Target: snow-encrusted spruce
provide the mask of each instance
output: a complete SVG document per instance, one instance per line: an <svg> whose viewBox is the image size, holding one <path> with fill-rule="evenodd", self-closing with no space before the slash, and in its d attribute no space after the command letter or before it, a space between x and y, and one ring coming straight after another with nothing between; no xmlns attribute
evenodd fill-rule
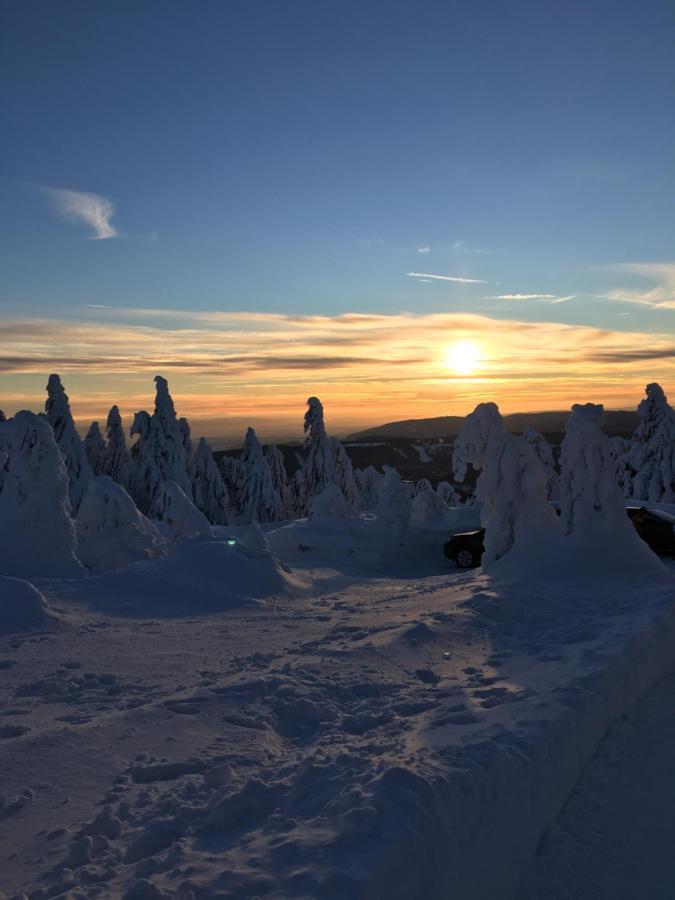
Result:
<svg viewBox="0 0 675 900"><path fill-rule="evenodd" d="M46 417L53 430L56 442L64 458L69 481L69 494L73 515L75 516L93 473L89 464L83 443L76 430L69 404L69 400L58 374L51 374L48 379L47 390L48 395L45 406Z"/></svg>
<svg viewBox="0 0 675 900"><path fill-rule="evenodd" d="M461 499L454 487L446 480L439 482L436 489L439 496L447 507L455 507L461 505Z"/></svg>
<svg viewBox="0 0 675 900"><path fill-rule="evenodd" d="M219 525L228 524L228 513L230 506L228 492L211 450L204 437L201 437L192 464L192 476L193 494L195 506L204 514L211 524Z"/></svg>
<svg viewBox="0 0 675 900"><path fill-rule="evenodd" d="M90 426L84 439L84 444L85 450L90 467L94 475L98 475L102 474L105 455L106 444L100 429L98 421L93 421Z"/></svg>
<svg viewBox="0 0 675 900"><path fill-rule="evenodd" d="M600 429L604 406L589 403L573 405L572 415L568 421L561 447L561 521L564 535L584 539L600 530L605 532L615 530L634 531L626 514L623 496L615 477L614 468L607 435Z"/></svg>
<svg viewBox="0 0 675 900"><path fill-rule="evenodd" d="M427 479L421 479L417 484L411 507L410 518L410 525L414 528L432 528L443 524L447 511L446 505ZM423 485L423 481L427 481L427 486Z"/></svg>
<svg viewBox="0 0 675 900"><path fill-rule="evenodd" d="M548 496L549 500L559 500L559 477L556 468L552 447L544 437L536 429L528 428L523 431L523 439L529 443L546 470L548 486Z"/></svg>
<svg viewBox="0 0 675 900"><path fill-rule="evenodd" d="M318 398L310 397L307 402L308 406L304 421L305 440L304 447L304 465L297 479L297 497L296 502L299 514L309 514L313 500L330 484L337 485L344 499L356 510L360 502L358 488L354 479L352 464L346 451L340 441L327 435L324 420L323 406Z"/></svg>
<svg viewBox="0 0 675 900"><path fill-rule="evenodd" d="M329 484L312 502L311 516L314 518L318 517L341 518L350 518L357 515L353 508L344 498L339 488L334 484Z"/></svg>
<svg viewBox="0 0 675 900"><path fill-rule="evenodd" d="M178 427L186 457L186 468L188 476L192 479L192 468L194 460L194 452L193 443L191 437L191 429L187 418L182 417L178 419Z"/></svg>
<svg viewBox="0 0 675 900"><path fill-rule="evenodd" d="M64 458L55 440L53 431L45 416L22 410L11 419L0 422L0 464L3 473L0 494L0 574L28 578L41 576L68 577L81 575L84 571L76 556L76 536L71 514L68 476Z"/></svg>
<svg viewBox="0 0 675 900"><path fill-rule="evenodd" d="M122 568L135 561L155 558L164 554L168 545L152 522L140 513L129 494L108 476L99 476L92 479L81 504L76 523L78 539L78 556L87 568L94 573Z"/></svg>
<svg viewBox="0 0 675 900"><path fill-rule="evenodd" d="M157 518L159 522L159 527L168 538L200 538L208 540L213 539L213 532L209 523L203 513L198 510L192 501L175 481L170 480L163 485L160 499L161 505L157 510Z"/></svg>
<svg viewBox="0 0 675 900"><path fill-rule="evenodd" d="M239 496L240 470L241 466L238 458L224 454L220 459L219 464L219 468L222 479L229 498L229 507L230 515L234 517L238 517L241 511Z"/></svg>
<svg viewBox="0 0 675 900"><path fill-rule="evenodd" d="M121 418L118 406L113 404L108 414L106 426L107 441L104 453L102 470L101 474L108 476L114 481L118 483L132 496L134 492L134 467L127 446Z"/></svg>
<svg viewBox="0 0 675 900"><path fill-rule="evenodd" d="M274 488L271 469L266 460L254 429L248 427L238 469L238 497L241 521L245 524L253 522L262 523L278 521L281 513L278 497Z"/></svg>
<svg viewBox="0 0 675 900"><path fill-rule="evenodd" d="M547 473L531 445L526 441L507 432L497 406L493 403L482 403L467 417L454 445L453 462L455 480L462 482L469 464L480 471L476 487L476 500L481 506L481 523L485 529L483 567L487 569L506 554L517 544L541 539L545 532L557 533L559 529L556 514L547 500Z"/></svg>
<svg viewBox="0 0 675 900"><path fill-rule="evenodd" d="M358 488L361 502L361 509L365 511L373 511L376 509L383 477L371 464L365 469L355 469L354 474L355 479Z"/></svg>
<svg viewBox="0 0 675 900"><path fill-rule="evenodd" d="M403 483L397 470L392 467L384 465L384 476L380 488L376 510L377 526L393 541L397 541L403 538L409 524L412 501L411 491L408 485Z"/></svg>
<svg viewBox="0 0 675 900"><path fill-rule="evenodd" d="M675 410L669 405L663 389L656 382L646 386L646 398L641 401L637 410L641 422L632 438L629 461L634 473L632 489L632 496L638 499L671 503L675 502Z"/></svg>
<svg viewBox="0 0 675 900"><path fill-rule="evenodd" d="M615 477L624 497L629 499L632 495L632 484L633 474L630 461L631 440L620 436L609 437L609 447L610 453L614 466L614 471Z"/></svg>
<svg viewBox="0 0 675 900"><path fill-rule="evenodd" d="M181 432L166 379L161 376L155 376L156 392L155 409L152 417L143 411L136 414L131 432L138 435L138 439L132 450L132 455L137 465L139 486L135 498L139 508L151 518L161 520L163 511L166 507L163 496L165 486L171 481L178 485L188 499L192 499L192 488L188 474L189 464Z"/></svg>
<svg viewBox="0 0 675 900"><path fill-rule="evenodd" d="M279 501L279 511L281 519L286 519L292 517L292 494L284 461L283 453L276 445L269 445L263 453L271 471L273 486Z"/></svg>

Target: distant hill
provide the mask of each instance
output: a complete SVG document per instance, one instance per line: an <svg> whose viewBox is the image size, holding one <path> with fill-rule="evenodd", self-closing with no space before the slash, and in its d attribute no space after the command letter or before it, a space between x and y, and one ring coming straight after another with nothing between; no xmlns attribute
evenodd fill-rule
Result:
<svg viewBox="0 0 675 900"><path fill-rule="evenodd" d="M348 435L345 441L358 441L397 438L420 440L428 440L458 435L465 418L454 416L441 416L433 418L404 420L373 427ZM504 416L505 427L513 433L520 433L526 428L532 428L546 435L555 436L562 435L567 421L570 415L570 411L548 411L529 413L516 413ZM634 433L638 423L637 412L621 410L607 410L604 416L603 425L605 432L612 436L619 435L628 437Z"/></svg>

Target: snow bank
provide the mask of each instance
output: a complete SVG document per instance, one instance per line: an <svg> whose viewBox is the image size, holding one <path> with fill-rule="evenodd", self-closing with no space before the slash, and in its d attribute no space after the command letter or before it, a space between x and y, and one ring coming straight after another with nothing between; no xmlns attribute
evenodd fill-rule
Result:
<svg viewBox="0 0 675 900"><path fill-rule="evenodd" d="M0 634L4 634L42 628L49 624L53 618L42 595L32 584L27 581L15 578L0 576Z"/></svg>
<svg viewBox="0 0 675 900"><path fill-rule="evenodd" d="M193 612L202 609L221 609L242 604L252 599L264 599L296 591L299 586L268 549L257 547L238 538L222 541L201 541L179 545L172 555L166 558L132 564L125 569L91 577L80 594L84 600L104 605L107 609L136 614Z"/></svg>
<svg viewBox="0 0 675 900"><path fill-rule="evenodd" d="M168 544L151 521L139 512L134 503L123 487L107 476L99 476L92 479L80 507L76 524L78 536L78 557L90 571L96 573L121 568L135 561L166 555Z"/></svg>

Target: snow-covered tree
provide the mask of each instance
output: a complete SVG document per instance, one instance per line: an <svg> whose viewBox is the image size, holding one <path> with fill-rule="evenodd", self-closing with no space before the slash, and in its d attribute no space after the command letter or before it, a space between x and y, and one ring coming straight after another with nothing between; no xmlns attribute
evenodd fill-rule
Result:
<svg viewBox="0 0 675 900"><path fill-rule="evenodd" d="M82 574L83 570L76 556L76 533L70 516L69 481L64 458L55 440L54 433L46 417L22 410L9 420L0 421L0 466L2 473L0 492L0 574L21 577L45 576L68 577Z"/></svg>
<svg viewBox="0 0 675 900"><path fill-rule="evenodd" d="M192 463L192 479L194 503L212 524L219 525L228 524L228 513L230 506L228 492L211 450L204 437L201 437Z"/></svg>
<svg viewBox="0 0 675 900"><path fill-rule="evenodd" d="M87 457L83 443L76 430L69 404L69 400L62 385L60 378L57 374L51 374L48 379L47 390L48 397L45 405L46 417L52 428L56 442L64 458L69 481L69 494L73 514L76 514L89 482L93 475Z"/></svg>
<svg viewBox="0 0 675 900"><path fill-rule="evenodd" d="M549 500L559 500L559 477L556 469L553 451L552 447L544 437L537 430L528 428L523 431L523 439L531 446L544 467L547 475L548 491L548 496Z"/></svg>
<svg viewBox="0 0 675 900"><path fill-rule="evenodd" d="M228 495L230 512L234 516L238 516L241 511L241 506L239 496L239 487L241 479L240 473L241 465L238 458L224 454L219 461L219 468L224 485Z"/></svg>
<svg viewBox="0 0 675 900"><path fill-rule="evenodd" d="M428 478L423 478L418 480L415 486L415 493L421 493L431 489L433 490L431 482Z"/></svg>
<svg viewBox="0 0 675 900"><path fill-rule="evenodd" d="M107 476L99 476L92 479L80 507L76 524L78 540L78 557L91 572L100 572L124 567L135 561L154 558L164 554L168 545L153 523L140 513L129 494L122 487Z"/></svg>
<svg viewBox="0 0 675 900"><path fill-rule="evenodd" d="M194 454L193 443L191 437L191 429L187 418L183 417L178 419L178 428L180 435L187 462L186 467L188 476L192 479L192 468L194 460Z"/></svg>
<svg viewBox="0 0 675 900"><path fill-rule="evenodd" d="M282 452L276 445L269 445L263 453L271 471L273 486L279 501L280 518L284 519L292 517L292 494Z"/></svg>
<svg viewBox="0 0 675 900"><path fill-rule="evenodd" d="M640 419L640 423L632 439L629 460L634 473L632 491L632 495L636 498L658 502L675 503L675 410L669 405L663 389L656 382L646 386L646 398L641 401L637 409Z"/></svg>
<svg viewBox="0 0 675 900"><path fill-rule="evenodd" d="M392 467L384 465L384 476L380 487L376 511L378 527L390 536L392 540L401 540L409 524L412 501L411 492L408 485L403 483L397 470Z"/></svg>
<svg viewBox="0 0 675 900"><path fill-rule="evenodd" d="M8 420L3 410L1 408L0 411L0 422Z"/></svg>
<svg viewBox="0 0 675 900"><path fill-rule="evenodd" d="M237 491L241 518L243 523L256 522L261 523L278 521L281 513L279 501L274 487L271 470L264 456L263 451L254 429L249 427L246 434L243 450L239 459Z"/></svg>
<svg viewBox="0 0 675 900"><path fill-rule="evenodd" d="M447 481L441 481L437 486L437 493L447 507L454 507L461 504L461 498L455 490L453 486Z"/></svg>
<svg viewBox="0 0 675 900"><path fill-rule="evenodd" d="M144 411L137 413L131 430L131 435L138 434L138 439L132 450L132 456L137 465L138 483L135 499L141 510L154 519L160 519L166 505L163 498L163 491L169 481L175 482L190 500L192 496L192 488L188 474L189 463L185 449L184 437L180 429L166 379L156 375L155 380L157 390L154 413L150 416Z"/></svg>
<svg viewBox="0 0 675 900"><path fill-rule="evenodd" d="M526 441L507 432L497 406L493 403L482 403L467 417L455 443L453 457L454 475L457 481L463 481L469 463L480 472L476 488L476 498L481 507L481 521L485 529L483 567L487 568L511 550L520 539L527 541L534 535L540 536L545 530L558 531L557 517L547 500L547 473L531 445Z"/></svg>
<svg viewBox="0 0 675 900"><path fill-rule="evenodd" d="M108 414L106 426L107 438L104 454L101 474L109 476L114 481L120 484L132 496L134 492L134 467L127 446L120 413L117 405L113 405Z"/></svg>
<svg viewBox="0 0 675 900"><path fill-rule="evenodd" d="M84 444L85 450L90 467L94 475L98 475L102 474L105 456L106 444L100 429L98 421L93 421L90 426L84 440Z"/></svg>
<svg viewBox="0 0 675 900"><path fill-rule="evenodd" d="M582 537L597 530L632 529L625 512L623 496L615 477L615 466L611 455L608 438L601 429L603 405L588 404L574 404L561 447L561 521L564 534Z"/></svg>
<svg viewBox="0 0 675 900"><path fill-rule="evenodd" d="M631 440L620 436L609 437L609 448L614 467L615 476L624 497L628 498L632 496L632 483L633 475L630 460Z"/></svg>
<svg viewBox="0 0 675 900"><path fill-rule="evenodd" d="M192 501L175 481L170 480L163 485L156 509L160 528L167 537L174 538L182 537L212 539L213 533L210 525L203 513L198 510Z"/></svg>
<svg viewBox="0 0 675 900"><path fill-rule="evenodd" d="M348 518L355 515L354 509L344 498L337 485L330 484L313 500L311 512L312 517Z"/></svg>
<svg viewBox="0 0 675 900"><path fill-rule="evenodd" d="M380 488L384 477L370 464L366 469L355 469L354 474L361 500L361 509L368 511L374 511L377 506Z"/></svg>
<svg viewBox="0 0 675 900"><path fill-rule="evenodd" d="M332 470L334 474L334 483L340 491L345 501L355 510L359 509L361 501L358 486L354 477L353 467L347 451L341 441L332 436L329 440L332 452Z"/></svg>
<svg viewBox="0 0 675 900"><path fill-rule="evenodd" d="M420 484L427 479L422 479L417 484L411 507L410 518L410 525L415 528L432 528L442 525L446 519L447 506L429 482L420 488Z"/></svg>

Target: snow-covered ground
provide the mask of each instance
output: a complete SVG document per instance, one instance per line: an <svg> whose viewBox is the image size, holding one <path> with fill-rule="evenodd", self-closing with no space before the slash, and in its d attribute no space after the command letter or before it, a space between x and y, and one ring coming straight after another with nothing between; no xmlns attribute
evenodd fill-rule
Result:
<svg viewBox="0 0 675 900"><path fill-rule="evenodd" d="M518 891L547 823L555 819L608 728L674 668L675 654L674 565L606 584L589 568L585 579L546 579L459 572L441 556L444 529L422 531L388 550L372 519L327 517L281 526L215 529L216 541L184 541L171 555L87 578L33 580L46 605L27 588L36 617L0 637L0 892L46 898L70 891L72 897L400 898L510 898Z"/></svg>

